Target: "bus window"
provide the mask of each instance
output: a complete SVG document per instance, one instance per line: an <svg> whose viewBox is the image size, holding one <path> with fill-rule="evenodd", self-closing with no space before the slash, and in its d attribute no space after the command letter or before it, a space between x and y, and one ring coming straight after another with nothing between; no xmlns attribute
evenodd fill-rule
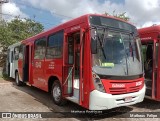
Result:
<svg viewBox="0 0 160 121"><path fill-rule="evenodd" d="M68 64L73 64L74 60L74 38L73 37L69 37L68 40Z"/></svg>
<svg viewBox="0 0 160 121"><path fill-rule="evenodd" d="M11 51L11 63L13 63L13 58L14 60L13 55L13 51Z"/></svg>
<svg viewBox="0 0 160 121"><path fill-rule="evenodd" d="M75 51L75 79L79 79L80 71L80 67L79 69L80 63L80 34L79 33L75 35L76 46Z"/></svg>
<svg viewBox="0 0 160 121"><path fill-rule="evenodd" d="M19 59L23 59L23 46L25 45L20 45L19 50Z"/></svg>
<svg viewBox="0 0 160 121"><path fill-rule="evenodd" d="M18 46L14 48L14 60L18 60L19 58L19 46Z"/></svg>
<svg viewBox="0 0 160 121"><path fill-rule="evenodd" d="M47 49L46 58L48 59L57 58L61 58L62 56L62 52L63 38L63 31L59 31L61 32L58 32L54 34L49 36L48 40Z"/></svg>
<svg viewBox="0 0 160 121"><path fill-rule="evenodd" d="M36 40L35 44L35 48L34 59L44 59L45 55L46 41L46 39L45 38L41 38L41 39Z"/></svg>
<svg viewBox="0 0 160 121"><path fill-rule="evenodd" d="M153 55L152 57L153 53L153 44L146 44L148 45L143 45L144 57L145 61L144 59L144 63L145 67L144 67L146 75L146 78L152 79L153 64Z"/></svg>

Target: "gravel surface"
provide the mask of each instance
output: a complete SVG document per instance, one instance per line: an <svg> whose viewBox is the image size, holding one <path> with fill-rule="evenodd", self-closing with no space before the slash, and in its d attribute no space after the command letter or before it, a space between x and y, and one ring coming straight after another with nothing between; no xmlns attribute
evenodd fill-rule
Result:
<svg viewBox="0 0 160 121"><path fill-rule="evenodd" d="M67 104L63 106L59 106L55 105L51 99L49 94L48 93L34 87L28 86L17 87L12 79L11 81L6 81L2 79L0 79L0 112L48 112L48 114L56 118L51 118L35 119L33 120L36 121L41 121L41 120L45 121L49 121L54 120L61 121L65 120L66 121L73 121L80 120L84 121L93 120L100 120L105 121L103 120L112 121L154 121L160 121L160 119L156 118L130 118L126 118L126 115L129 115L129 113L140 112L159 112L160 114L160 102L152 101L154 100L145 99L144 102L131 106L122 107L109 110L103 111L103 114L90 115L84 114L86 115L74 115L69 118L69 113L63 113L66 112L70 112L74 110L77 110L84 111L85 109L71 102L67 102ZM23 121L21 120L30 121L34 119L17 119L12 118L14 119L0 119L0 121Z"/></svg>

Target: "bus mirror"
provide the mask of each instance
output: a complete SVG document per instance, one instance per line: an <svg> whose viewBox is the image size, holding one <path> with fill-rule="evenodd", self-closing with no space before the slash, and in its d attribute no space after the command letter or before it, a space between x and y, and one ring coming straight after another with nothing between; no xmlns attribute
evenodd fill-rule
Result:
<svg viewBox="0 0 160 121"><path fill-rule="evenodd" d="M97 39L93 39L92 37L91 42L91 52L92 54L96 54L97 52Z"/></svg>

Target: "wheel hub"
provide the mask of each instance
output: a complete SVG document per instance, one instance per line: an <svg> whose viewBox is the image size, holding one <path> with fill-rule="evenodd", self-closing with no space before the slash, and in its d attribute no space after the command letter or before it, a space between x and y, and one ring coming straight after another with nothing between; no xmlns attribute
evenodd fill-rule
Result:
<svg viewBox="0 0 160 121"><path fill-rule="evenodd" d="M54 86L53 91L53 96L55 100L55 101L59 101L60 100L61 92L60 87L58 86Z"/></svg>

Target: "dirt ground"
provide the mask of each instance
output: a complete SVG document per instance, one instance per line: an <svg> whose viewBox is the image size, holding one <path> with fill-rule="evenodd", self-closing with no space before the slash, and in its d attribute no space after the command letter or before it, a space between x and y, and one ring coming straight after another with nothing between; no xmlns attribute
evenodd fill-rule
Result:
<svg viewBox="0 0 160 121"><path fill-rule="evenodd" d="M129 106L117 108L110 110L103 111L103 113L95 114L96 115L91 114L87 114L81 115L82 114L71 115L72 110L73 111L82 111L86 110L82 108L76 104L69 102L63 106L59 106L55 105L51 99L49 94L48 93L34 87L28 86L28 85L20 87L16 86L14 80L6 81L1 78L0 79L0 113L5 112L18 113L16 114L21 113L27 115L29 115L24 113L30 113L32 112L37 113L39 112L42 116L43 117L51 117L49 118L40 118L36 119L30 118L31 119L11 118L12 119L6 118L0 118L0 121L30 121L32 120L37 121L51 121L55 120L59 121L63 120L67 121L74 120L72 121L80 120L84 121L93 120L100 120L105 121L103 120L112 121L144 121L148 120L149 121L153 120L156 121L160 121L160 119L156 118L129 118L128 114L129 115L133 113L134 114L137 112L148 112L152 113L153 112L157 112L157 114L160 114L160 102L152 101L154 100L145 99L144 102L131 106Z"/></svg>

